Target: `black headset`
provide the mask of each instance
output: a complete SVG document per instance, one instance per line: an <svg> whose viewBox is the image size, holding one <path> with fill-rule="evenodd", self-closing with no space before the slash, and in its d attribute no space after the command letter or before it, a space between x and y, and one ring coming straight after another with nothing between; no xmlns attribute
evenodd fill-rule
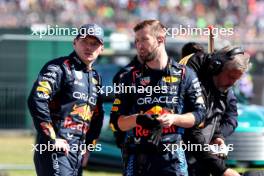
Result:
<svg viewBox="0 0 264 176"><path fill-rule="evenodd" d="M236 47L231 50L227 52L226 52L224 56L219 52L215 52L209 55L210 61L208 68L208 70L211 74L215 75L219 74L222 70L223 67L226 61L233 60L235 55L242 54L244 54L244 50L240 47Z"/></svg>

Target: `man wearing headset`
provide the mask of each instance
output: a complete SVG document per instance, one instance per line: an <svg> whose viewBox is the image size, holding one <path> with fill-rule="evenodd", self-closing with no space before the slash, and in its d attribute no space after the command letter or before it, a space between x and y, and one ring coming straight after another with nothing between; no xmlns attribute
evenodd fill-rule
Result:
<svg viewBox="0 0 264 176"><path fill-rule="evenodd" d="M207 109L207 114L205 120L197 127L186 130L185 137L185 143L188 142L192 144L208 144L225 145L223 134L221 131L222 126L220 126L221 122L228 114L226 112L228 108L231 113L230 108L226 106L229 101L229 98L233 96L232 90L230 89L243 74L247 70L249 63L249 55L243 51L240 47L231 47L229 46L211 54L205 54L202 52L198 52L188 57L183 58L179 63L189 66L197 73L202 89L203 95ZM215 176L238 176L239 174L235 171L226 167L223 159L204 150L200 151L188 151L189 176L206 176L212 174ZM236 107L233 107L234 111L232 115L236 112ZM231 103L232 107L237 105ZM233 131L233 128L226 131ZM190 158L194 158L192 162Z"/></svg>
<svg viewBox="0 0 264 176"><path fill-rule="evenodd" d="M237 110L237 99L232 91L229 91L229 93L227 99L227 107L220 122L220 129L223 136L225 138L229 136L234 132L236 127L237 127L237 115L238 117ZM192 57L195 53L199 53L195 56L198 57L202 57L206 56L204 47L200 44L195 42L188 42L182 47L182 51L181 56L182 54L182 59L181 63L183 63L185 59L190 65L191 63L192 62L188 62L188 58ZM200 74L199 75L200 77L198 78L202 80L204 76ZM197 67L196 72L199 72ZM202 66L201 69L203 69Z"/></svg>

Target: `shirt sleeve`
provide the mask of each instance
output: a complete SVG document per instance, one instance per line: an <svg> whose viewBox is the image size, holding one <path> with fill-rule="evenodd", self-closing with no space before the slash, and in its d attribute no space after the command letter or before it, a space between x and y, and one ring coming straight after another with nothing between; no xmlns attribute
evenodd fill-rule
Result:
<svg viewBox="0 0 264 176"><path fill-rule="evenodd" d="M222 118L221 117L220 126L221 132L224 137L227 137L231 135L235 130L238 124L237 119L238 115L237 108L237 100L232 90L230 90L227 95L227 105L226 110Z"/></svg>
<svg viewBox="0 0 264 176"><path fill-rule="evenodd" d="M49 63L44 66L40 72L36 81L34 84L28 99L28 106L36 129L38 133L46 137L47 137L48 140L53 141L55 140L56 136L53 126L51 117L49 104L54 97L56 93L60 90L60 86L62 77L62 70L59 65L53 64L49 64Z"/></svg>
<svg viewBox="0 0 264 176"><path fill-rule="evenodd" d="M103 123L104 117L103 99L102 95L99 93L98 92L98 97L96 105L93 116L92 116L90 124L90 127L86 135L86 145L93 144L95 145L96 142L99 137ZM98 81L99 83L98 88L100 91L102 81L100 76L98 76Z"/></svg>
<svg viewBox="0 0 264 176"><path fill-rule="evenodd" d="M133 107L129 104L132 102L131 95L131 94L125 92L127 86L131 85L131 81L133 81L129 78L132 77L130 73L131 72L125 73L121 79L120 77L119 86L121 86L125 89L121 89L124 91L116 92L110 115L110 126L114 132L116 131L120 131L120 129L117 122L118 122L118 118L122 115L129 115L131 111L131 107Z"/></svg>
<svg viewBox="0 0 264 176"><path fill-rule="evenodd" d="M194 71L191 69L187 67L185 67L185 74L184 87L186 92L185 97L185 112L192 112L195 117L195 125L199 125L203 120L205 116L206 110L205 104L204 101L202 94L202 90L200 84L196 75Z"/></svg>

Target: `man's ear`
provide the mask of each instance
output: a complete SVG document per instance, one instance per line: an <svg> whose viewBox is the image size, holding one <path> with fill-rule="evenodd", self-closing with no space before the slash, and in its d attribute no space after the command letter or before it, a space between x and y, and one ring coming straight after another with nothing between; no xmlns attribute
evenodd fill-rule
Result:
<svg viewBox="0 0 264 176"><path fill-rule="evenodd" d="M102 53L104 49L104 45L102 45L101 50Z"/></svg>
<svg viewBox="0 0 264 176"><path fill-rule="evenodd" d="M161 36L159 36L158 35L157 40L159 44L164 43L165 43L165 37Z"/></svg>
<svg viewBox="0 0 264 176"><path fill-rule="evenodd" d="M76 44L77 38L74 38L73 42L73 46L77 45Z"/></svg>

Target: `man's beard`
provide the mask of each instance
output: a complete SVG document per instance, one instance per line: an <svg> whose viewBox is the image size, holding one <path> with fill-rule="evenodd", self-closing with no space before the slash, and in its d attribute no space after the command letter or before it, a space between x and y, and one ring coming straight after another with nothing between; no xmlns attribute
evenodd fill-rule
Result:
<svg viewBox="0 0 264 176"><path fill-rule="evenodd" d="M152 61L157 57L157 53L156 49L153 49L153 50L144 56L140 56L139 54L140 61L141 60L144 62L148 62Z"/></svg>

